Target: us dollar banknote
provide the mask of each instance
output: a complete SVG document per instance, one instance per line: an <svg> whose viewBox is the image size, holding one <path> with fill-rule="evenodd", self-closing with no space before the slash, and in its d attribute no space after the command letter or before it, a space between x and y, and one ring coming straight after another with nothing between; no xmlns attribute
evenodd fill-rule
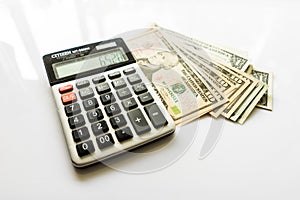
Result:
<svg viewBox="0 0 300 200"><path fill-rule="evenodd" d="M252 76L266 84L268 87L266 91L258 102L256 106L262 108L269 110L271 110L273 109L272 100L273 96L272 92L273 82L273 74L270 72L265 71L261 70L254 69L250 72Z"/></svg>
<svg viewBox="0 0 300 200"><path fill-rule="evenodd" d="M224 97L220 94L216 95L216 93L210 89L202 78L196 75L183 60L169 45L168 41L156 30L149 30L134 36L133 38L126 38L126 42L139 65L145 74L147 78L151 81L161 97L170 114L177 123L180 124L184 123L186 120L191 121L191 115L196 119L226 102Z"/></svg>
<svg viewBox="0 0 300 200"><path fill-rule="evenodd" d="M245 52L241 52L232 48L221 47L219 46L192 38L186 36L167 29L157 26L155 27L158 28L163 32L171 37L172 37L178 41L180 40L187 45L191 45L190 46L199 50L199 48L205 50L207 54L211 57L212 60L226 66L231 66L245 72L248 67L249 63L249 61L245 54L247 54Z"/></svg>

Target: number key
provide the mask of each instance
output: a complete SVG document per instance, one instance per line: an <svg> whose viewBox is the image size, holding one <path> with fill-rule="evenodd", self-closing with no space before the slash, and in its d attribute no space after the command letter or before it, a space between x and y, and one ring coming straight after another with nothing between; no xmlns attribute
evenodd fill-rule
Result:
<svg viewBox="0 0 300 200"><path fill-rule="evenodd" d="M83 105L85 109L86 111L87 109L87 111L98 107L99 106L98 102L96 98L93 98L83 101Z"/></svg>
<svg viewBox="0 0 300 200"><path fill-rule="evenodd" d="M99 149L102 149L112 145L115 143L113 139L111 134L109 133L107 134L106 134L97 138L96 139Z"/></svg>
<svg viewBox="0 0 300 200"><path fill-rule="evenodd" d="M105 121L101 121L99 122L98 122L94 124L92 124L92 127L91 125L94 135L97 136L108 131L109 129L106 122Z"/></svg>
<svg viewBox="0 0 300 200"><path fill-rule="evenodd" d="M126 121L123 115L122 114L120 115L110 118L110 122L112 126L114 129L119 128L125 125L126 125Z"/></svg>
<svg viewBox="0 0 300 200"><path fill-rule="evenodd" d="M90 122L94 122L100 120L104 118L102 111L100 109L96 109L96 110L91 111L87 113L87 116Z"/></svg>
<svg viewBox="0 0 300 200"><path fill-rule="evenodd" d="M80 114L80 115L75 116L68 119L68 122L71 129L77 128L84 125L85 123L85 121L83 115Z"/></svg>
<svg viewBox="0 0 300 200"><path fill-rule="evenodd" d="M118 104L116 103L109 105L105 107L105 110L108 116L112 116L121 112L121 110Z"/></svg>
<svg viewBox="0 0 300 200"><path fill-rule="evenodd" d="M68 117L78 114L81 112L81 109L78 103L76 103L69 105L65 106L65 112Z"/></svg>
<svg viewBox="0 0 300 200"><path fill-rule="evenodd" d="M108 94L104 94L100 96L100 99L103 105L105 105L115 102L115 98L113 94L111 93L106 93Z"/></svg>
<svg viewBox="0 0 300 200"><path fill-rule="evenodd" d="M95 150L94 146L91 140L84 142L80 144L76 145L77 152L80 157L82 157L90 154L94 152Z"/></svg>
<svg viewBox="0 0 300 200"><path fill-rule="evenodd" d="M88 130L87 127L82 127L82 128L75 130L72 131L72 134L74 142L79 142L87 139L91 136L90 135Z"/></svg>

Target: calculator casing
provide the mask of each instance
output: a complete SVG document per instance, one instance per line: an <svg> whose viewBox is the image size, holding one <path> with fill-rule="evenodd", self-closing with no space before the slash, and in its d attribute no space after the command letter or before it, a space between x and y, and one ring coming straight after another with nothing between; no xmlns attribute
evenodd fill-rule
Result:
<svg viewBox="0 0 300 200"><path fill-rule="evenodd" d="M79 168L86 167L92 164L105 161L107 159L117 155L131 150L154 141L165 136L169 135L175 131L175 124L172 118L167 111L164 105L148 80L130 52L125 43L121 38L117 38L111 40L90 44L62 51L49 54L43 57L49 81L57 108L71 159L74 166ZM106 78L106 82L108 82L112 88L111 81L107 75L118 71L122 73L125 69L134 68L139 75L143 83L147 86L148 92L152 95L154 102L160 109L167 121L167 125L157 129L153 125L145 112L144 107L135 96L136 103L138 101L138 107L134 109L140 109L145 117L152 131L140 135L136 134L132 125L127 115L127 111L123 108L120 100L116 100L121 108L121 113L125 118L127 122L127 126L132 130L133 138L123 142L119 142L114 133L116 129L113 128L109 122L110 117L106 115L104 108L95 89L96 85L93 85L92 79L100 75L104 75ZM90 136L89 140L92 140L95 148L95 152L87 156L81 157L77 154L76 147L78 143L74 142L72 134L71 135L72 130L69 126L68 122L68 118L65 113L64 106L62 103L61 96L59 89L64 86L70 84L74 86L73 91L78 94L79 89L76 88L76 83L82 80L87 80L91 83L90 87L94 89L95 96L99 102L99 108L104 112L104 120L106 121L115 143L111 146L100 150L97 145L96 138L99 137L94 135L92 130L84 108L81 103L80 105ZM65 60L75 59L81 57L108 50L116 47L110 47L98 50L95 48L100 45L104 45L112 42L116 43L117 46L123 48L128 58L128 61L114 66L110 66L106 69L97 69L60 79L56 79L52 67L53 63L61 62ZM56 58L52 55L63 55L63 52L78 52L78 49L86 49L86 52L76 53ZM132 94L134 94L132 87L128 81L125 74L121 74ZM110 90L117 99L118 99L115 89ZM81 101L79 95L77 95L79 103Z"/></svg>

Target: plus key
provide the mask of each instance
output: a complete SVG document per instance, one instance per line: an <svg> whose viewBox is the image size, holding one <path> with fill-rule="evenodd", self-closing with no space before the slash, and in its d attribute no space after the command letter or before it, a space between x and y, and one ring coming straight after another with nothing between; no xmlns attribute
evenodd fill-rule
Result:
<svg viewBox="0 0 300 200"><path fill-rule="evenodd" d="M128 113L128 116L135 130L138 135L145 133L151 130L145 118L140 109L136 109Z"/></svg>

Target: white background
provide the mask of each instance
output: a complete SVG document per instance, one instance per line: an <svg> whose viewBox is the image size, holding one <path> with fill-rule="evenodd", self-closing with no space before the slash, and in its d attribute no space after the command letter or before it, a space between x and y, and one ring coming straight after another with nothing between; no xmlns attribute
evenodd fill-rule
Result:
<svg viewBox="0 0 300 200"><path fill-rule="evenodd" d="M75 1L41 0L21 1L0 0L0 90L1 94L0 131L0 199L52 199L56 198L81 199L203 199L207 200L218 199L300 199L300 142L298 109L299 99L298 78L299 73L300 3L296 1L246 1L230 0L226 1L216 0L211 1L133 0L79 0ZM176 150L190 133L197 130L197 136L190 146L177 161L156 172L138 174L126 173L103 166L96 166L83 170L75 170L71 164L42 61L42 55L49 53L84 44L100 41L130 30L146 27L154 22L162 26L181 33L201 39L213 41L248 51L252 61L257 68L273 71L275 77L273 92L274 107L273 112L257 109L243 126L228 121L224 121L221 138L216 147L209 156L202 160L199 159L200 150L210 126L212 118L204 117L176 132L168 148ZM147 159L140 158L132 158L127 162L120 158L119 167L125 168L133 164L151 165ZM151 156L155 158L157 153Z"/></svg>

